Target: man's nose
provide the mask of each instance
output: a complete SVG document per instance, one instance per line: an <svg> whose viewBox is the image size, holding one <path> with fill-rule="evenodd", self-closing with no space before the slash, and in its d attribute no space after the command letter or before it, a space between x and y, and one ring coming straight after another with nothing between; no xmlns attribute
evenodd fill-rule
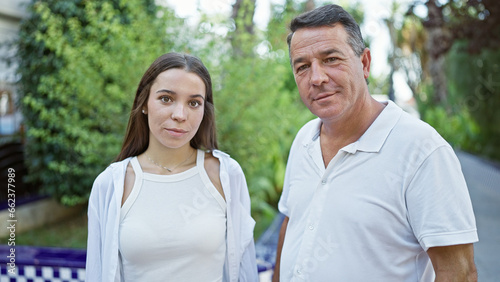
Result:
<svg viewBox="0 0 500 282"><path fill-rule="evenodd" d="M329 78L327 74L323 65L319 62L313 62L311 65L311 76L310 81L312 85L317 86L318 86L324 83L328 82Z"/></svg>

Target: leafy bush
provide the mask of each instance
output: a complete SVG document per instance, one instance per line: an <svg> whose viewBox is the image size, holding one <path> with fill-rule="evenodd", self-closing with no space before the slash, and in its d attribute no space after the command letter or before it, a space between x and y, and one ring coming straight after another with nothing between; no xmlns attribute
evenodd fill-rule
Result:
<svg viewBox="0 0 500 282"><path fill-rule="evenodd" d="M31 181L41 183L43 192L59 198L62 202L69 205L86 201L93 181L97 175L112 161L119 151L138 81L151 62L160 54L168 50L169 43L164 32L167 25L175 20L170 11L166 10L157 15L154 1L137 0L85 1L76 0L64 1L35 1L30 4L30 18L22 23L17 56L20 77L21 105L27 130L26 158Z"/></svg>
<svg viewBox="0 0 500 282"><path fill-rule="evenodd" d="M500 121L500 115L497 109L500 107L500 49L496 50L486 49L477 54L471 54L467 52L468 43L464 41L457 41L447 55L446 67L448 94L446 103L435 105L432 101L433 90L431 85L423 83L421 87L423 91L417 98L419 99L419 108L422 118L434 127L448 141L456 148L495 160L500 160L500 129L497 125Z"/></svg>
<svg viewBox="0 0 500 282"><path fill-rule="evenodd" d="M296 14L295 9L276 11L266 32L256 30L254 34L235 32L235 24L231 18L202 16L198 28L189 30L189 39L182 35L178 40L183 50L197 55L205 62L212 76L214 88L214 96L220 149L228 153L238 161L245 173L252 202L252 214L257 223L254 234L258 236L272 221L277 211L277 203L282 191L285 169L291 144L299 128L314 116L306 109L300 99L290 67L286 42L287 29L284 20L292 17L289 13ZM234 20L241 26L245 26L246 18ZM227 30L228 34L221 34L219 30ZM242 18L247 16L242 12Z"/></svg>
<svg viewBox="0 0 500 282"><path fill-rule="evenodd" d="M286 82L291 73L287 56L275 59L251 58L236 58L223 67L224 72L223 87L216 95L217 118L221 148L230 154L239 161L246 175L252 200L253 215L257 222L256 235L270 223L276 212L277 203L281 194L288 155L291 144L299 128L307 121L313 117L300 100L298 93L286 90Z"/></svg>
<svg viewBox="0 0 500 282"><path fill-rule="evenodd" d="M438 107L428 108L425 112L423 119L436 129L443 137L446 140L458 149L470 151L476 151L480 149L477 142L477 136L480 130L478 126L471 117L467 109L461 109L460 111L449 114L443 107L437 106Z"/></svg>
<svg viewBox="0 0 500 282"><path fill-rule="evenodd" d="M447 70L450 105L453 105L452 111L455 115L470 118L472 123L476 124L478 129L473 132L477 135L473 144L467 144L460 143L460 146L472 153L480 154L495 160L500 160L500 121L500 113L497 108L500 108L500 47L494 50L490 49L483 49L479 54L471 54L467 52L468 43L465 40L454 44L447 58ZM467 127L461 129L461 131L467 130Z"/></svg>

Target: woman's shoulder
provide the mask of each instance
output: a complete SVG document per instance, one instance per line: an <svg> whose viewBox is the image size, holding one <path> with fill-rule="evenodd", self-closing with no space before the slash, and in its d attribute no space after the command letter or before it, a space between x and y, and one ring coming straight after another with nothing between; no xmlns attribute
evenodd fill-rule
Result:
<svg viewBox="0 0 500 282"><path fill-rule="evenodd" d="M91 191L89 201L92 203L100 203L110 201L115 197L117 192L120 194L119 187L123 187L124 183L125 175L128 164L131 158L127 158L127 159L120 161L112 163L103 171L98 175L94 181Z"/></svg>
<svg viewBox="0 0 500 282"><path fill-rule="evenodd" d="M245 175L239 163L228 154L219 150L212 150L211 153L213 158L217 158L220 163L220 169L221 183L223 187L227 197L231 197L231 195L236 199L238 199L241 197L237 195L248 195L246 180Z"/></svg>
<svg viewBox="0 0 500 282"><path fill-rule="evenodd" d="M240 164L228 154L222 151L218 150L213 150L212 149L211 154L213 157L218 159L221 165L221 168L228 170L228 172L238 171L242 171Z"/></svg>
<svg viewBox="0 0 500 282"><path fill-rule="evenodd" d="M107 184L111 183L113 179L116 174L124 174L132 156L121 161L111 163L108 167L97 176L94 182L94 186L96 185L100 185Z"/></svg>
<svg viewBox="0 0 500 282"><path fill-rule="evenodd" d="M218 174L219 170L220 170L221 162L219 158L212 154L214 153L210 151L205 151L205 168L207 171L208 172L213 172L217 174Z"/></svg>

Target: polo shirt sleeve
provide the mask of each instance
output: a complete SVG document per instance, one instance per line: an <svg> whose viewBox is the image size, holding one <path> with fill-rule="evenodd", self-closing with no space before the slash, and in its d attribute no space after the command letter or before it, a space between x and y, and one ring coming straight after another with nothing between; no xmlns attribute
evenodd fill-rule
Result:
<svg viewBox="0 0 500 282"><path fill-rule="evenodd" d="M459 161L451 147L443 145L438 147L425 158L419 166L411 180L405 194L409 221L416 237L422 248L426 251L431 247L473 243L478 241L475 219L468 190Z"/></svg>

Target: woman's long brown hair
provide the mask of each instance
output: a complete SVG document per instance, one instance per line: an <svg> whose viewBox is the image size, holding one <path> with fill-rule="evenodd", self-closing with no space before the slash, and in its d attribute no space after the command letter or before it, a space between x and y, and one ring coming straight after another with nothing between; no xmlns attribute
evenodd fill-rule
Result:
<svg viewBox="0 0 500 282"><path fill-rule="evenodd" d="M199 128L197 132L189 144L194 148L199 149L212 150L218 148L216 136L215 115L213 100L212 84L210 74L200 59L191 55L176 53L168 53L161 56L154 61L145 73L142 78L137 89L124 140L121 151L115 161L120 161L132 156L136 156L142 154L147 148L149 144L149 128L147 116L141 112L148 100L151 86L160 73L174 68L181 69L198 75L203 81L205 85L206 93L204 108L204 115Z"/></svg>

